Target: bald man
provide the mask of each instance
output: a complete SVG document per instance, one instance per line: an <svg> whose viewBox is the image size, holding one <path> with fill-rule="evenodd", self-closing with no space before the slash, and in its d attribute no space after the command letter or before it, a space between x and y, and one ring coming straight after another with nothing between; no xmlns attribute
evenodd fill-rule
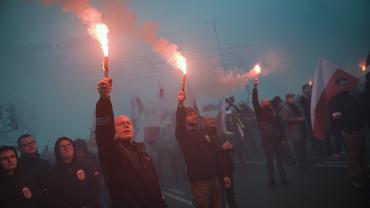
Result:
<svg viewBox="0 0 370 208"><path fill-rule="evenodd" d="M100 97L96 105L96 140L98 148L99 159L104 177L109 191L111 202L111 207L150 208L159 208L166 207L165 202L162 196L158 178L152 159L144 151L145 148L143 143L136 143L133 140L135 134L132 122L129 117L125 115L121 115L114 117L112 105L110 98L110 94L112 87L112 79L104 78L98 83L97 87Z"/></svg>

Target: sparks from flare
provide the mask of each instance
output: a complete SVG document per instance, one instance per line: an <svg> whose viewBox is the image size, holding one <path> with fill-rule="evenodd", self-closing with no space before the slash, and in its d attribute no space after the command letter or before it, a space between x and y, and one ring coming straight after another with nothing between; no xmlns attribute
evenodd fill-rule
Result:
<svg viewBox="0 0 370 208"><path fill-rule="evenodd" d="M101 46L103 53L105 57L108 57L108 45L109 41L108 40L108 36L109 30L106 24L100 23L98 23L93 25L88 29L89 33L93 36L93 38L97 40Z"/></svg>

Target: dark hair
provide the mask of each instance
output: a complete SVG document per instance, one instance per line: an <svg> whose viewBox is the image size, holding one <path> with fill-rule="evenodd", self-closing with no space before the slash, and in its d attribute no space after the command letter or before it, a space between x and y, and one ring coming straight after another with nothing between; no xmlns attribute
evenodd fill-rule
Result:
<svg viewBox="0 0 370 208"><path fill-rule="evenodd" d="M17 142L18 147L20 147L21 143L21 140L28 137L34 137L30 134L26 133L27 134L22 134L22 135L18 137Z"/></svg>
<svg viewBox="0 0 370 208"><path fill-rule="evenodd" d="M309 84L304 84L302 87L302 91L306 89L307 87L311 87L310 86Z"/></svg>
<svg viewBox="0 0 370 208"><path fill-rule="evenodd" d="M341 77L337 79L336 78L335 85L341 84L339 83L343 81L348 81L348 79L344 77Z"/></svg>
<svg viewBox="0 0 370 208"><path fill-rule="evenodd" d="M195 109L191 107L186 107L185 110L187 116L194 112L195 113L197 113Z"/></svg>
<svg viewBox="0 0 370 208"><path fill-rule="evenodd" d="M6 151L13 151L18 159L18 156L16 148L12 146L8 146L4 145L0 147L0 154L1 154Z"/></svg>
<svg viewBox="0 0 370 208"><path fill-rule="evenodd" d="M64 140L65 140L69 141L72 145L74 150L74 159L76 156L76 152L75 154L76 149L75 144L73 140L67 137L60 137L60 139L59 137L55 143L54 148L55 157L57 162L60 162L61 161L61 157L59 151L59 143Z"/></svg>
<svg viewBox="0 0 370 208"><path fill-rule="evenodd" d="M18 162L18 156L16 148L12 146L8 146L4 145L0 147L0 154L2 154L4 152L9 151L13 151L16 157L16 158ZM0 171L4 171L2 166L0 166Z"/></svg>
<svg viewBox="0 0 370 208"><path fill-rule="evenodd" d="M294 94L290 93L289 93L286 95L286 99L290 98L294 98L296 96Z"/></svg>

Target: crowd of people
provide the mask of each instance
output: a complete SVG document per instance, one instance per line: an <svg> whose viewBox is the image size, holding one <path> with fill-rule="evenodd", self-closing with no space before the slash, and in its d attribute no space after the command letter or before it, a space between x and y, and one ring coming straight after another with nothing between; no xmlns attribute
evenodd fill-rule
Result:
<svg viewBox="0 0 370 208"><path fill-rule="evenodd" d="M164 129L166 136L177 142L169 144L174 148L167 149L162 145L147 144L152 151L147 150L144 143L134 141L135 136L134 125L130 118L125 115L114 116L113 106L110 100L110 93L112 89L112 80L108 78L101 79L97 86L100 97L96 104L96 124L94 137L96 152L89 150L90 143L82 139L73 140L67 137L61 137L55 142L53 153L47 148L39 155L35 138L29 134L21 135L17 141L17 147L7 146L0 146L0 191L0 207L49 207L72 208L122 207L139 208L160 208L168 207L162 190L168 178L163 177L164 169L170 167L175 183L187 178L191 188L193 207L206 208L238 207L234 196L234 184L239 183L234 177L234 169L246 166L251 157L258 155L259 149L263 150L266 165L267 190L277 186L274 173L274 162L276 162L280 180L280 185L288 187L292 184L286 171L286 166L294 166L303 171L309 169L313 163L327 158L332 160L348 158L348 174L354 188L361 189L368 187L369 177L366 159L366 139L370 125L370 73L367 73L365 89L359 97L351 94L347 78L338 78L335 83L337 94L331 98L328 107L332 124L331 132L328 139L321 141L313 137L310 105L312 85L302 85L302 95L286 94L284 103L278 95L272 99L259 99L258 87L259 83L255 80L252 95L252 108L245 102L240 102L238 107L233 97L227 98L225 112L221 118L200 115L196 109L184 105L186 98L185 90L179 92L175 123ZM221 119L222 126L217 125L217 119Z"/></svg>

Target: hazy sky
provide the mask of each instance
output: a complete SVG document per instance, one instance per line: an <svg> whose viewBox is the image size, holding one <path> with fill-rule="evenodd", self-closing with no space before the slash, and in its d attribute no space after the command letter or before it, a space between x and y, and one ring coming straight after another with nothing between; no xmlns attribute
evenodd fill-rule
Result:
<svg viewBox="0 0 370 208"><path fill-rule="evenodd" d="M210 100L234 93L241 98L240 90L234 89L219 91L213 78L203 75L225 67L226 74L234 69L247 70L257 63L266 67L266 75L260 78L262 96L271 97L275 95L283 96L288 92L299 93L302 84L311 78L319 57L323 57L353 72L357 72L359 63L364 59L370 47L370 1L366 0L195 0L179 1L175 0L131 0L128 7L137 14L139 23L155 20L158 24L158 36L166 38L175 43L187 56L189 64L190 85L199 102L203 104ZM0 7L0 89L1 95L0 104L16 102L24 110L19 114L38 119L39 125L36 135L41 144L53 144L59 136L79 137L88 137L97 96L95 85L102 75L101 66L101 51L97 43L90 38L84 25L72 13L64 13L60 6L46 6L35 0L0 0ZM142 39L132 34L112 30L110 38L110 52L111 68L114 85L112 97L116 113L130 113L130 100L132 96L140 96L146 105L156 105L159 81L164 88L171 104L175 104L180 74L161 61L158 57ZM103 14L103 18L115 28L126 21L109 17L109 1L91 1ZM218 19L217 28L221 45L224 49L220 60L216 38L212 25L205 23L214 18Z"/></svg>

